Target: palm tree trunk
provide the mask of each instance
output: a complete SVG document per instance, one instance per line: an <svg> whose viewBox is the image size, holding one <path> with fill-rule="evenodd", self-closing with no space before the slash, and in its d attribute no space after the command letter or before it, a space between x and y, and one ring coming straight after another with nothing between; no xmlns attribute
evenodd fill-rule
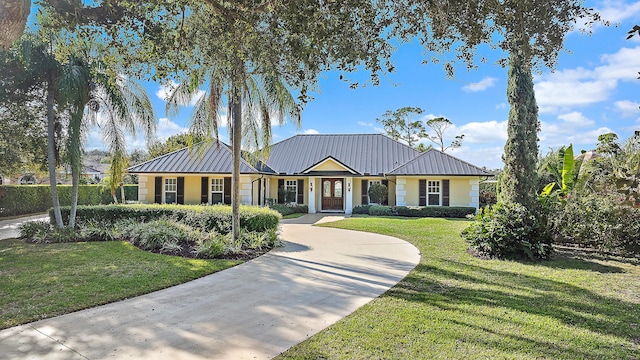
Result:
<svg viewBox="0 0 640 360"><path fill-rule="evenodd" d="M64 226L62 219L57 189L56 168L55 143L54 130L55 125L54 120L54 104L53 106L54 98L54 87L52 75L49 75L46 92L47 120L48 142L48 165L51 193L56 227L61 228Z"/></svg>
<svg viewBox="0 0 640 360"><path fill-rule="evenodd" d="M233 164L232 173L232 224L233 240L237 240L239 238L240 228L239 207L240 201L239 195L240 179L240 164L241 154L242 132L242 90L236 79L232 85L232 95L231 99L232 117L232 160Z"/></svg>
<svg viewBox="0 0 640 360"><path fill-rule="evenodd" d="M72 228L75 227L75 222L77 209L78 197L79 184L80 168L77 164L72 164L72 192L71 207L68 226Z"/></svg>

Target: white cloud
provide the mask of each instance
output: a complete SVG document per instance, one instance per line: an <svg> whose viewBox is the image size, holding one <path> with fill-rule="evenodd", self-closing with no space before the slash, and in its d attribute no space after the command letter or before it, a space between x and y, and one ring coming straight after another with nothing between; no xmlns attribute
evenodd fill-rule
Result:
<svg viewBox="0 0 640 360"><path fill-rule="evenodd" d="M535 87L536 97L541 113L548 112L555 112L575 106L585 106L607 100L620 81L631 81L636 80L637 70L640 66L640 46L633 48L621 48L617 53L601 55L600 61L604 64L591 70L581 67L544 74L536 79Z"/></svg>
<svg viewBox="0 0 640 360"><path fill-rule="evenodd" d="M494 120L495 121L479 122L471 122L463 125L452 130L453 128L448 129L447 133L451 133L454 135L463 134L465 135L464 140L465 143L483 143L504 142L507 138L507 121L498 122Z"/></svg>
<svg viewBox="0 0 640 360"><path fill-rule="evenodd" d="M614 105L617 111L621 112L623 117L630 117L637 116L640 112L640 103L627 100L623 100L621 101L615 101Z"/></svg>
<svg viewBox="0 0 640 360"><path fill-rule="evenodd" d="M320 132L318 130L314 129L307 129L301 132L303 134L320 134Z"/></svg>
<svg viewBox="0 0 640 360"><path fill-rule="evenodd" d="M459 148L446 151L449 153L465 161L481 167L485 166L490 169L503 167L502 156L504 149L504 144L481 148L463 146Z"/></svg>
<svg viewBox="0 0 640 360"><path fill-rule="evenodd" d="M634 3L629 4L624 1L620 0L605 0L600 7L596 8L596 10L601 16L603 20L608 21L615 25L616 24L628 19L636 18L640 13L640 1L632 2Z"/></svg>
<svg viewBox="0 0 640 360"><path fill-rule="evenodd" d="M471 83L463 87L462 89L467 92L476 92L483 91L491 87L495 86L497 79L492 77L487 76L478 82L474 83Z"/></svg>
<svg viewBox="0 0 640 360"><path fill-rule="evenodd" d="M508 106L508 104L503 102L501 103L500 103L496 105L496 109L506 109Z"/></svg>
<svg viewBox="0 0 640 360"><path fill-rule="evenodd" d="M164 141L169 137L180 133L187 132L189 128L183 127L172 121L167 118L159 118L156 134L156 138L159 140Z"/></svg>
<svg viewBox="0 0 640 360"><path fill-rule="evenodd" d="M580 112L575 111L573 112L558 116L559 119L563 120L565 124L570 125L574 127L588 127L594 125L594 120L589 119Z"/></svg>
<svg viewBox="0 0 640 360"><path fill-rule="evenodd" d="M168 98L178 85L179 84L173 81L169 81L168 83L159 86L159 89L155 93L158 98L164 101ZM191 106L195 105L200 98L206 93L202 90L198 90L193 96L191 100L189 105Z"/></svg>
<svg viewBox="0 0 640 360"><path fill-rule="evenodd" d="M374 124L371 122L358 121L357 124L364 127L374 127Z"/></svg>

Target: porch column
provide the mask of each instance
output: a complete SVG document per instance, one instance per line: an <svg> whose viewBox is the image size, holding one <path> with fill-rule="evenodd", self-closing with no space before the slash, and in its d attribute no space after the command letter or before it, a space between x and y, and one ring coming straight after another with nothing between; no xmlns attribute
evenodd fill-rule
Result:
<svg viewBox="0 0 640 360"><path fill-rule="evenodd" d="M316 213L316 207L315 203L316 197L315 195L319 190L316 185L316 178L314 177L309 177L308 180L308 213Z"/></svg>
<svg viewBox="0 0 640 360"><path fill-rule="evenodd" d="M346 190L347 190L345 198L345 214L350 214L352 213L353 203L353 195L354 191L353 186L353 178L351 177L346 177L345 180Z"/></svg>
<svg viewBox="0 0 640 360"><path fill-rule="evenodd" d="M406 206L405 196L406 194L406 188L405 190L406 182L406 178L397 178L396 183L396 206Z"/></svg>

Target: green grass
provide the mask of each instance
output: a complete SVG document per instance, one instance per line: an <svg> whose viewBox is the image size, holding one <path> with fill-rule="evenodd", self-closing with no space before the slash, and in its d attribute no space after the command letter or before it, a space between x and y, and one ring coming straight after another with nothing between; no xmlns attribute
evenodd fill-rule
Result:
<svg viewBox="0 0 640 360"><path fill-rule="evenodd" d="M105 242L50 244L27 244L21 241L13 239L0 241L0 329L55 316L147 293L182 283L237 265L240 261L190 259L151 253L140 250L125 242Z"/></svg>
<svg viewBox="0 0 640 360"><path fill-rule="evenodd" d="M352 218L322 225L392 235L409 241L422 251L422 261L404 280L384 294L337 323L284 353L279 359L638 359L640 355L640 264L631 262L561 256L546 262L520 262L476 259L467 254L467 245L458 234L469 224L466 220L365 218Z"/></svg>
<svg viewBox="0 0 640 360"><path fill-rule="evenodd" d="M304 213L291 213L293 214L289 214L282 217L284 219L295 219L301 217L308 214Z"/></svg>

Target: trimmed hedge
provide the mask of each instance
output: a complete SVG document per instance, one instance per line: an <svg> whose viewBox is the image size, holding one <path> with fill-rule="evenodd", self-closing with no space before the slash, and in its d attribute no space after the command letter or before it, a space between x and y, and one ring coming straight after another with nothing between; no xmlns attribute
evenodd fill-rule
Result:
<svg viewBox="0 0 640 360"><path fill-rule="evenodd" d="M352 214L369 214L369 210L371 206L372 205L361 205L353 207L352 212Z"/></svg>
<svg viewBox="0 0 640 360"><path fill-rule="evenodd" d="M283 216L284 216L296 213L304 213L304 214L308 213L308 206L306 205L297 205L277 204L272 204L268 207L278 212Z"/></svg>
<svg viewBox="0 0 640 360"><path fill-rule="evenodd" d="M130 205L114 205L78 206L76 222L80 225L95 223L112 223L125 219L136 221L142 223L168 218L195 228L225 234L231 231L232 210L230 206L222 205L193 205L155 204L146 205L140 204L132 204ZM270 209L252 206L240 206L240 224L242 229L251 232L261 232L277 228L281 217L279 213ZM61 210L64 223L68 223L70 207L63 207ZM50 218L54 220L53 209L50 209Z"/></svg>
<svg viewBox="0 0 640 360"><path fill-rule="evenodd" d="M393 208L395 215L407 217L430 217L453 218L465 218L469 215L475 215L476 211L476 207L456 207L438 206L416 207L397 206Z"/></svg>
<svg viewBox="0 0 640 360"><path fill-rule="evenodd" d="M44 212L52 207L52 202L50 189L50 185L2 185L0 188L0 217ZM80 185L78 191L78 205L90 205L111 204L113 200L109 190L100 185ZM71 202L71 185L58 185L57 187L61 206L70 206ZM125 196L127 201L138 201L138 185L125 185ZM119 189L116 193L119 202L121 200Z"/></svg>
<svg viewBox="0 0 640 360"><path fill-rule="evenodd" d="M373 216L391 216L395 215L395 214L391 207L387 206L379 205L372 205L369 209L369 214Z"/></svg>

